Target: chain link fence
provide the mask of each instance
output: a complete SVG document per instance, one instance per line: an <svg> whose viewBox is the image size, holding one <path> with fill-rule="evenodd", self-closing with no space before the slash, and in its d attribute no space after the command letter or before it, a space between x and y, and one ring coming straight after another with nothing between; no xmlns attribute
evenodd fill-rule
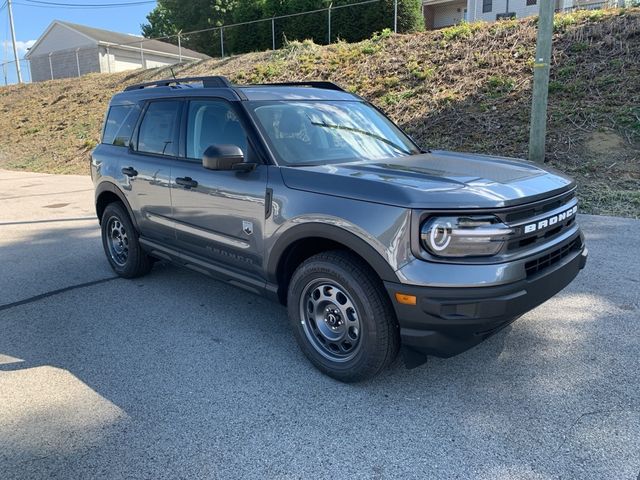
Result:
<svg viewBox="0 0 640 480"><path fill-rule="evenodd" d="M211 57L222 57L249 51L261 51L281 48L288 39L310 39L319 44L326 44L341 39L351 41L350 33L359 21L366 21L366 13L383 0L362 0L352 3L336 5L330 4L326 8L227 25L151 39L142 38L123 43L100 42L90 47L55 51L47 54L20 59L23 82L40 81L76 77L95 72L111 73L140 68L152 68L197 61L208 57L197 52L207 51ZM3 80L5 84L16 82L15 61L9 61L2 64ZM383 28L398 28L398 0L393 0L394 14Z"/></svg>
<svg viewBox="0 0 640 480"><path fill-rule="evenodd" d="M363 0L351 3L335 5L331 3L325 8L309 11L276 16L189 32L161 38L178 45L186 45L197 51L205 51L214 57L224 57L235 54L256 51L275 50L282 47L287 40L295 39L300 40L309 39L318 44L332 43L340 39L349 41L362 39L350 38L353 31L363 31L367 20L367 14L384 0ZM382 27L398 30L398 0L393 0L394 13Z"/></svg>
<svg viewBox="0 0 640 480"><path fill-rule="evenodd" d="M2 77L0 81L2 85L8 85L16 82L16 70L15 61L8 61L1 64L0 73ZM29 63L25 58L19 60L21 73L23 82L27 83L31 83L31 79Z"/></svg>
<svg viewBox="0 0 640 480"><path fill-rule="evenodd" d="M277 16L252 21L221 26L152 39L141 38L125 43L115 43L101 42L93 47L63 50L19 60L24 82L40 81L81 76L91 72L113 73L132 69L160 67L197 61L208 57L197 52L207 51L212 57L224 57L238 53L253 51L275 50L281 47L290 39L310 39L319 44L329 44L338 40L355 41L354 32L361 32L370 20L370 15L383 0L362 0L357 2L334 5L330 3L326 8L310 11ZM593 1L583 0L573 6L562 9L563 12L581 9L598 9L625 6L640 6L640 0L623 0ZM393 0L390 14L384 21L382 27L398 32L400 20L397 0ZM16 82L15 61L1 63L4 85Z"/></svg>

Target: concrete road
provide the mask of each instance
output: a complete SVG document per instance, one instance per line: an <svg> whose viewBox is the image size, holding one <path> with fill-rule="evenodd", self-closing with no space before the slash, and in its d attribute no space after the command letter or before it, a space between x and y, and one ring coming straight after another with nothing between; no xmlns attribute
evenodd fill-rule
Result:
<svg viewBox="0 0 640 480"><path fill-rule="evenodd" d="M1 479L162 478L237 478L596 479L638 479L640 463L640 221L606 217L581 216L591 254L589 265L569 288L478 347L450 360L433 359L422 367L408 372L399 362L374 381L346 386L323 376L307 363L295 344L282 306L170 265L157 265L149 276L133 281L113 279L100 245L97 222L92 218L92 194L89 178L0 172L0 475Z"/></svg>

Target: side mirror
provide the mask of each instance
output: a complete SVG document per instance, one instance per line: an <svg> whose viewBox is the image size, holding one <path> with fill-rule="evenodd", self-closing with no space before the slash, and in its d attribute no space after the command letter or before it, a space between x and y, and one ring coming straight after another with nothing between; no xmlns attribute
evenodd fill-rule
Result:
<svg viewBox="0 0 640 480"><path fill-rule="evenodd" d="M243 164L244 160L244 155L241 149L237 145L223 144L211 145L204 151L202 162L204 168L211 170L233 170L238 169L235 165Z"/></svg>

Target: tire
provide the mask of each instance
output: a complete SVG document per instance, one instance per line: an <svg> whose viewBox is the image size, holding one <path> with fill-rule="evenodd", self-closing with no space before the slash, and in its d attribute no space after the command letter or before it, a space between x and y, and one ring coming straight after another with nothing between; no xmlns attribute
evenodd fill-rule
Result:
<svg viewBox="0 0 640 480"><path fill-rule="evenodd" d="M399 350L399 330L393 308L381 282L374 271L356 256L348 252L336 250L317 254L304 261L295 271L289 284L288 297L288 315L297 341L305 356L322 372L338 380L351 383L373 378L393 361Z"/></svg>
<svg viewBox="0 0 640 480"><path fill-rule="evenodd" d="M124 278L135 278L147 274L153 265L153 261L144 251L139 242L137 233L123 204L118 202L108 204L103 213L101 222L102 238L103 247L108 260L115 273Z"/></svg>

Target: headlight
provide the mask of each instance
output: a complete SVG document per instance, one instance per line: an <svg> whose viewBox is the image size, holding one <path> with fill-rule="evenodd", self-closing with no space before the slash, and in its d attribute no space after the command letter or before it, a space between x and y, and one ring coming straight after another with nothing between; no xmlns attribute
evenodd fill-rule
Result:
<svg viewBox="0 0 640 480"><path fill-rule="evenodd" d="M499 221L495 216L450 216L448 217L433 217L424 222L421 228L421 238L423 246L433 255L445 257L490 256L499 252L508 238L515 231Z"/></svg>

